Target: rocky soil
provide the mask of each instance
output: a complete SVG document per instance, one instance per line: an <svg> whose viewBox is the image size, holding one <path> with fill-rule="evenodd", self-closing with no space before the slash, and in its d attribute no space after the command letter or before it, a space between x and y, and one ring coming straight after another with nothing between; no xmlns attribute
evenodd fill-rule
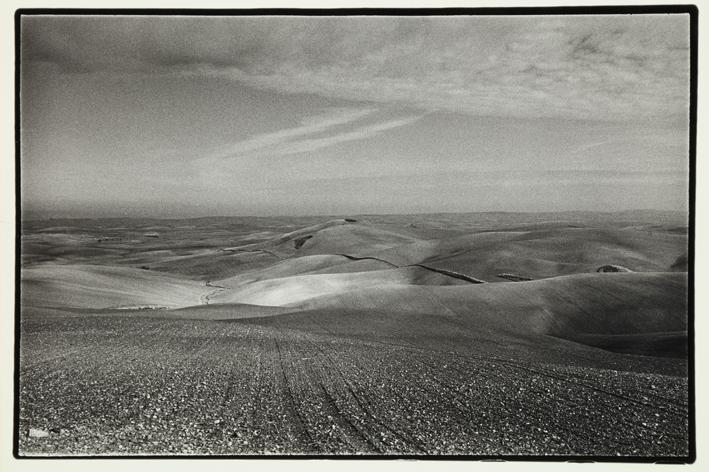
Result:
<svg viewBox="0 0 709 472"><path fill-rule="evenodd" d="M384 330L381 336L363 337L331 324L294 329L287 316L229 322L84 315L80 316L28 317L22 324L20 420L22 455L221 454L415 454L654 456L682 456L687 454L687 382L682 361L666 361L664 374L606 369L542 362L513 352L493 343L472 345L401 330ZM42 437L31 437L31 429L49 433ZM642 356L624 356L643 366Z"/></svg>

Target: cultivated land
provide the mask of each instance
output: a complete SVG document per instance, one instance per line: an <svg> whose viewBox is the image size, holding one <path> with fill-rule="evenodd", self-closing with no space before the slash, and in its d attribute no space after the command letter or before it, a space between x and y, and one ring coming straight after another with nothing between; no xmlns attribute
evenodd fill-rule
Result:
<svg viewBox="0 0 709 472"><path fill-rule="evenodd" d="M218 454L411 454L655 456L680 457L688 455L687 313L687 215L664 212L524 214L500 213L333 217L261 218L38 220L24 222L22 237L19 450L21 455Z"/></svg>

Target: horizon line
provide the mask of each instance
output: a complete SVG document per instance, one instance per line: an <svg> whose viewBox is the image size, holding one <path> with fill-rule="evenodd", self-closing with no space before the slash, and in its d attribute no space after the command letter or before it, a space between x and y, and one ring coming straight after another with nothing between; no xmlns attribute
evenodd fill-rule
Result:
<svg viewBox="0 0 709 472"><path fill-rule="evenodd" d="M492 214L528 215L539 214L565 214L574 213L613 214L650 212L655 213L672 213L690 216L691 212L687 210L678 210L643 208L633 208L635 209L617 210L561 210L539 211L519 211L497 210L475 211L450 211L428 212L382 213L336 213L302 214L254 215L253 214L231 215L218 214L199 216L168 217L152 216L82 216L60 217L41 217L21 218L21 221L72 220L116 220L120 219L167 220L189 220L223 218L259 218L263 219L278 218L354 217L381 216L411 216Z"/></svg>

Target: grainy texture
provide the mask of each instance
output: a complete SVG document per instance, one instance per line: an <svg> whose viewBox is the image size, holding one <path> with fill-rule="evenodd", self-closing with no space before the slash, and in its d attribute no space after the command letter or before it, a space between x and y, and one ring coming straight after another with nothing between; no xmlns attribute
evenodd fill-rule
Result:
<svg viewBox="0 0 709 472"><path fill-rule="evenodd" d="M20 357L20 453L24 455L277 454L548 455L682 457L688 454L688 392L686 346L686 274L672 272L596 273L597 258L582 255L597 250L595 243L581 248L578 260L545 278L532 281L473 284L416 266L400 270L380 260L417 265L407 258L438 259L438 268L465 266L465 273L476 273L470 256L488 250L515 254L520 266L509 273L535 273L529 267L552 267L572 246L551 251L543 262L537 253L527 256L520 229L491 222L488 227L459 226L464 218L452 218L446 231L437 229L442 219L417 216L416 227L363 221L319 225L311 220L249 222L252 232L227 219L182 234L164 222L159 237L133 244L120 243L156 224L123 221L131 229L101 230L103 222L75 222L86 236L78 243L73 229L30 224L23 251L30 269L23 272ZM627 221L583 230L603 237L606 253L642 258L648 267L664 267L685 250L686 235L654 227L652 238L643 225L631 229ZM273 252L260 261L221 249L240 241ZM556 227L530 228L537 241L566 237L566 222ZM239 294L266 300L298 300L278 306L246 305ZM507 261L498 268L486 257L490 274L510 270ZM109 243L123 255L90 250ZM613 239L617 225L636 235ZM341 256L358 244L357 261ZM288 232L300 238L311 236L296 248ZM641 246L628 250L628 239L644 241ZM104 233L111 239L97 243L95 238ZM229 237L225 227L242 230ZM198 248L188 238L204 241Z"/></svg>
<svg viewBox="0 0 709 472"><path fill-rule="evenodd" d="M401 333L368 340L339 334L327 335L289 327L292 323L272 321L264 325L252 321L236 322L152 320L116 317L40 319L23 323L23 346L21 430L35 427L54 431L48 439L22 437L21 449L29 454L199 453L204 454L303 453L509 454L682 455L687 453L687 382L685 377L552 364L496 353L495 345L455 345L437 342L435 334L411 336Z"/></svg>

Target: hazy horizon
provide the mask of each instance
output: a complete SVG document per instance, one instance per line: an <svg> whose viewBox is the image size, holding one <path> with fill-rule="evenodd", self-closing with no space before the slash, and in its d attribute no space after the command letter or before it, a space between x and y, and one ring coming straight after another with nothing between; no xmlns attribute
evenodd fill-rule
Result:
<svg viewBox="0 0 709 472"><path fill-rule="evenodd" d="M489 212L621 211L644 209L687 212L689 177L689 15L613 15L603 16L485 17L117 17L27 16L22 18L21 131L21 198L24 212L61 217L140 217L259 216Z"/></svg>
<svg viewBox="0 0 709 472"><path fill-rule="evenodd" d="M636 209L606 211L598 210L570 210L548 211L500 211L496 210L459 212L461 211L441 212L395 213L326 213L275 215L239 214L198 214L187 216L180 214L157 216L153 216L149 213L134 212L130 214L113 213L106 213L100 210L90 214L84 209L62 211L33 209L23 210L22 221L71 220L99 220L103 219L130 220L169 220L217 219L262 218L267 219L292 218L296 219L323 218L345 218L354 217L358 218L377 217L404 217L408 216L415 217L442 215L503 215L556 216L563 217L593 215L595 216L606 215L636 217L645 216L649 214L676 217L687 220L688 216L686 211L678 210Z"/></svg>

